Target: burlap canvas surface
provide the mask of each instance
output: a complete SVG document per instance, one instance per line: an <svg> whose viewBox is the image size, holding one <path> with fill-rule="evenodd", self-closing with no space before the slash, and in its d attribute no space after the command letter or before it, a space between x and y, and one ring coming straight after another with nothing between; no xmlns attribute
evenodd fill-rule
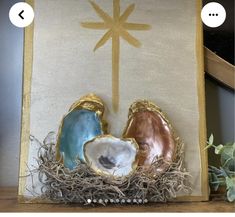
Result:
<svg viewBox="0 0 235 217"><path fill-rule="evenodd" d="M93 50L96 44L106 31L82 28L81 23L87 21L102 22L87 0L34 0L35 14L33 48L33 61L30 100L30 134L42 141L49 131L57 131L62 117L67 111L72 103L85 94L92 92L101 97L106 105L106 118L109 123L111 134L120 137L127 121L128 108L136 99L148 99L157 104L167 115L173 126L185 144L185 164L192 177L193 189L192 196L201 196L201 169L199 133L199 118L198 73L196 50L196 10L197 6L196 1L180 0L175 1L149 0L126 0L120 1L122 13L130 4L135 3L135 9L128 19L129 22L138 23L145 23L151 25L151 29L147 31L130 31L131 34L141 42L142 46L138 48L131 46L124 40L120 39L120 69L119 74L120 96L119 110L116 114L112 108L112 44L111 40L95 52ZM104 0L95 0L97 4L112 16L112 1ZM36 150L29 146L28 165L34 165L33 160ZM30 185L29 179L26 185Z"/></svg>

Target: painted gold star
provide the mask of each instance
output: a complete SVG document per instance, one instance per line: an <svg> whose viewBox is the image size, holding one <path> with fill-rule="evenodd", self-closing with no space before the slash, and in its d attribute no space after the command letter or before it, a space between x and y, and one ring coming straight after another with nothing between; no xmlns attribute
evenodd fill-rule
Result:
<svg viewBox="0 0 235 217"><path fill-rule="evenodd" d="M132 23L127 22L128 18L134 10L136 4L130 4L121 16L120 11L120 0L113 0L113 18L103 10L94 2L90 0L90 3L98 15L102 18L104 22L84 22L80 24L86 28L100 30L104 30L108 29L108 30L95 46L94 51L101 47L112 37L112 103L115 113L118 109L119 105L119 72L120 50L120 36L131 45L138 48L142 45L137 39L128 33L128 30L148 30L152 27L146 24Z"/></svg>

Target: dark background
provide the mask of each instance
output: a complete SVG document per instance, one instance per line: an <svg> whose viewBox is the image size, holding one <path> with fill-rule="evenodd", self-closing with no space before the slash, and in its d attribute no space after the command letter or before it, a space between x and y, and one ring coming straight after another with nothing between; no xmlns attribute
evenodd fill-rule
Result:
<svg viewBox="0 0 235 217"><path fill-rule="evenodd" d="M23 52L23 30L15 27L9 22L8 14L11 7L14 3L19 2L19 0L0 0L0 186L17 186L18 182L18 171L20 139L21 106L22 86ZM234 92L213 80L208 76L206 76L206 85L207 127L208 135L214 134L216 143L225 143L230 141L234 141ZM222 26L215 29L204 27L204 44L213 51L234 65L234 0L218 0L225 8L227 12L227 18L225 22ZM210 163L214 163L216 159L210 150ZM212 1L204 0L203 3L205 4ZM172 0L163 0L166 1L174 1Z"/></svg>
<svg viewBox="0 0 235 217"><path fill-rule="evenodd" d="M234 115L235 107L235 102L234 91L225 87L221 84L212 79L209 75L206 75L206 88L207 110L207 130L208 134L213 133L215 137L215 141L217 144L235 141L234 136L235 131L234 126L235 119ZM204 45L208 48L227 61L234 65L234 0L217 0L214 2L218 2L225 7L227 17L224 23L220 26L216 28L211 28L203 25L204 31ZM219 164L219 157L215 157L213 150L209 150L209 163L214 164L214 163ZM214 1L207 0L203 0L203 5Z"/></svg>
<svg viewBox="0 0 235 217"><path fill-rule="evenodd" d="M229 62L234 65L234 0L219 0L215 1L223 5L226 11L227 18L224 23L220 26L216 28L211 28L204 25L204 43L206 47L207 47ZM203 5L213 1L211 1L207 0L203 0Z"/></svg>

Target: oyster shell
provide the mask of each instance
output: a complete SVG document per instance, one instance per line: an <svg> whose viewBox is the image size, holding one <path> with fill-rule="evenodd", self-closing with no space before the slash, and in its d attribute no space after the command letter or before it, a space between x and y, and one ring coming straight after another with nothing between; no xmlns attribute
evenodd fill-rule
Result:
<svg viewBox="0 0 235 217"><path fill-rule="evenodd" d="M57 144L57 160L62 158L65 168L73 169L77 166L78 160L85 161L83 149L86 142L90 140L99 135L106 133L106 122L103 120L104 106L100 98L93 94L88 95L83 97L72 105L67 115L65 115L63 119L58 133Z"/></svg>
<svg viewBox="0 0 235 217"><path fill-rule="evenodd" d="M86 143L84 149L84 153L87 163L97 174L102 175L106 175L114 177L122 177L127 176L133 172L136 168L138 163L137 161L138 145L134 139L121 139L108 135L98 137L93 140Z"/></svg>
<svg viewBox="0 0 235 217"><path fill-rule="evenodd" d="M149 166L153 162L156 157L162 157L165 163L161 164L157 170L162 171L166 170L170 163L174 160L177 142L174 132L171 125L165 116L160 109L154 103L145 100L139 101L132 104L129 110L129 116L128 120L127 125L123 133L123 138L134 138L139 145L140 150L138 155L139 159L139 166Z"/></svg>

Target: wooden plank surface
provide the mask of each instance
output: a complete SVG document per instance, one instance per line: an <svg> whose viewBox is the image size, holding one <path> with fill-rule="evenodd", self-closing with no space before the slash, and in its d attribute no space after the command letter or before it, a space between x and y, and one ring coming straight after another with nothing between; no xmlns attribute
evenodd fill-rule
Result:
<svg viewBox="0 0 235 217"><path fill-rule="evenodd" d="M235 89L235 68L234 66L223 59L210 50L208 48L204 47L205 71L214 78L225 85L233 89Z"/></svg>
<svg viewBox="0 0 235 217"><path fill-rule="evenodd" d="M160 204L162 203L155 204L135 205L124 205L120 206L120 205L104 207L102 206L91 207L91 206L82 207L76 204L64 205L66 204L19 204L17 201L17 188L16 187L12 188L0 188L0 212L235 212L235 204L224 201L219 201L215 200L207 202L198 202L176 203L168 203Z"/></svg>

